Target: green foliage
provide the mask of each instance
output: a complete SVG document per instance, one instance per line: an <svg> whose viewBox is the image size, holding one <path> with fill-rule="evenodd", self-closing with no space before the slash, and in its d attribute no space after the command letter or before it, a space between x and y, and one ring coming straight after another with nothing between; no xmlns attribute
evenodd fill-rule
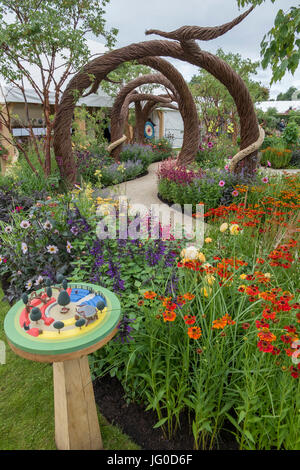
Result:
<svg viewBox="0 0 300 470"><path fill-rule="evenodd" d="M37 170L37 174L33 173L26 160L24 154L20 153L18 160L14 165L12 169L6 177L13 179L13 185L17 184L19 186L21 193L31 196L34 191L47 191L51 194L55 193L60 187L60 177L54 155L51 151L52 172L51 176L46 177L44 171L43 167L41 167L38 161L37 154L32 145L29 145L26 149L30 160Z"/></svg>
<svg viewBox="0 0 300 470"><path fill-rule="evenodd" d="M291 7L287 14L280 9L277 14L273 28L269 32L263 39L261 45L261 53L263 56L262 65L264 69L271 65L273 74L271 81L273 83L281 80L287 71L288 71L294 74L299 65L300 55L300 38L296 36L300 33L300 6L296 7Z"/></svg>
<svg viewBox="0 0 300 470"><path fill-rule="evenodd" d="M261 151L262 157L260 161L261 164L266 166L270 163L272 168L278 169L281 168L287 168L291 159L292 155L292 150L286 149L281 146L275 147L268 147Z"/></svg>
<svg viewBox="0 0 300 470"><path fill-rule="evenodd" d="M290 121L285 128L283 132L282 137L288 147L289 148L293 148L292 147L297 145L299 141L300 132L299 131L299 127L295 121Z"/></svg>
<svg viewBox="0 0 300 470"><path fill-rule="evenodd" d="M212 139L207 142L202 142L201 144L195 160L203 169L208 168L224 168L227 160L235 155L239 150L238 146L232 143L230 135L226 134L225 135L221 135L216 139Z"/></svg>
<svg viewBox="0 0 300 470"><path fill-rule="evenodd" d="M140 64L136 61L132 61L130 62L126 62L122 64L109 74L107 78L111 81L103 81L101 85L104 91L114 98L118 94L125 84L136 78L140 76L149 74L154 72L150 67ZM160 85L152 84L148 84L140 87L138 89L140 93L152 93L154 89Z"/></svg>
<svg viewBox="0 0 300 470"><path fill-rule="evenodd" d="M60 273L59 272L56 276L56 279L58 283L62 283L64 279L64 276Z"/></svg>
<svg viewBox="0 0 300 470"><path fill-rule="evenodd" d="M262 150L266 149L268 147L285 147L285 145L281 136L272 135L270 136L266 136L263 143L261 147Z"/></svg>
<svg viewBox="0 0 300 470"><path fill-rule="evenodd" d="M276 99L278 101L290 101L292 100L292 96L297 89L297 88L292 86L285 92L279 93L279 94Z"/></svg>
<svg viewBox="0 0 300 470"><path fill-rule="evenodd" d="M256 111L259 123L264 127L265 131L270 132L271 132L275 129L276 129L278 122L279 119L277 109L273 107L269 107L266 112L262 111L262 110L257 108Z"/></svg>
<svg viewBox="0 0 300 470"><path fill-rule="evenodd" d="M300 5L292 6L286 13L281 9L278 11L272 28L264 37L261 44L262 67L267 68L270 64L273 73L271 81L271 84L281 80L287 71L294 74L299 64L300 56L300 40L299 36L300 30ZM261 5L266 0L237 0L238 5L243 7L246 5ZM271 0L273 4L277 0Z"/></svg>
<svg viewBox="0 0 300 470"><path fill-rule="evenodd" d="M110 121L103 109L99 109L91 113L85 106L75 108L74 117L72 128L75 131L72 135L72 143L76 150L88 150L92 152L97 152L101 151L105 152L107 142L104 136L104 130L109 125ZM85 130L80 129L80 122L85 124Z"/></svg>

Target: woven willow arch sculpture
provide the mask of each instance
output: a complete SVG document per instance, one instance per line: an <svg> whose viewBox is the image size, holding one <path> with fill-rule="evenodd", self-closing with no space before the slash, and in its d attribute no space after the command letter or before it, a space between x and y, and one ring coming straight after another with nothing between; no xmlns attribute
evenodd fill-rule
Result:
<svg viewBox="0 0 300 470"><path fill-rule="evenodd" d="M199 135L197 110L193 98L187 85L183 77L173 66L163 59L157 58L149 58L142 62L163 73L151 74L141 76L127 83L120 91L116 99L112 110L111 119L111 134L112 142L121 138L124 125L126 110L126 102L127 98L134 89L146 83L157 83L162 85L170 90L173 95L169 95L173 101L177 102L184 124L184 136L182 149L180 153L192 159L197 151L199 146ZM137 107L141 122L137 124L139 133L144 132L144 121L157 104L153 101L149 101L143 111ZM118 159L121 148L117 146L112 153L113 158ZM185 113L186 107L183 106L186 101L190 110L188 114ZM189 137L192 133L194 137L192 140L186 137L186 131ZM167 107L173 107L169 103ZM168 79L171 78L172 82Z"/></svg>
<svg viewBox="0 0 300 470"><path fill-rule="evenodd" d="M253 104L248 90L244 82L239 76L227 63L210 53L201 50L194 40L210 40L221 36L238 24L255 8L251 8L232 21L221 26L212 28L190 27L184 27L170 33L153 30L146 33L155 33L176 39L176 41L154 40L133 44L107 53L91 61L71 80L62 97L59 109L56 117L54 129L54 148L61 175L69 184L74 184L76 179L76 168L72 151L71 136L70 131L75 104L74 96L80 97L86 89L90 88L89 93L95 92L104 78L121 64L127 61L142 60L148 57L159 56L167 56L182 60L203 68L225 85L235 102L239 114L241 131L241 142L240 149L245 151L241 160L232 162L232 171L240 172L244 168L252 172L256 166L257 149L261 140L259 128ZM186 163L192 160L181 155L181 164ZM250 147L250 154L245 150Z"/></svg>

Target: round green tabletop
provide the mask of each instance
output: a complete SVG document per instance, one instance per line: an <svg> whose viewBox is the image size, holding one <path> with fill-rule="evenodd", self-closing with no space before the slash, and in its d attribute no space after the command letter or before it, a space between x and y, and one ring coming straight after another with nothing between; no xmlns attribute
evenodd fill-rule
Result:
<svg viewBox="0 0 300 470"><path fill-rule="evenodd" d="M85 283L69 283L68 287L71 299L70 310L77 312L83 310L82 305L93 305L93 298L100 296L105 300L106 306L103 311L99 312L92 321L89 319L90 314L86 316L86 324L80 328L75 326L76 318L69 313L65 328L58 330L53 326L55 320L50 318L52 317L51 308L54 313L57 298L53 298L47 305L43 306L44 318L49 318L54 322L43 329L44 323L42 318L36 324L32 321L26 329L26 322L23 321L26 314L22 300L19 301L10 309L5 318L4 325L4 329L8 340L17 350L34 355L43 356L65 355L78 351L91 349L95 345L109 337L116 328L120 320L121 313L121 309L119 301L116 295L108 289L91 284ZM72 292L76 294L78 290L81 292L86 290L87 294L81 298L77 296L75 301L72 302ZM31 335L35 331L37 335ZM54 291L59 289L54 287ZM27 314L27 323L29 322Z"/></svg>

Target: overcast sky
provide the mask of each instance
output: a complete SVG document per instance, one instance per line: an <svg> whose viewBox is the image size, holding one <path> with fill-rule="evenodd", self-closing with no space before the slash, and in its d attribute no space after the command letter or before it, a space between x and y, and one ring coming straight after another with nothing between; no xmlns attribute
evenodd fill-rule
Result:
<svg viewBox="0 0 300 470"><path fill-rule="evenodd" d="M238 9L236 0L153 0L149 1L137 0L110 0L110 4L106 5L106 13L107 27L115 27L119 29L118 39L116 47L121 47L136 42L160 38L156 36L145 36L145 30L153 28L168 31L174 30L183 25L216 26L230 21L247 9ZM225 52L239 53L245 58L249 58L253 60L260 60L260 43L264 35L272 28L277 11L281 8L285 11L292 6L297 6L299 0L277 0L273 5L270 0L266 0L264 4L255 8L244 21L220 38L208 42L198 41L201 48L213 53L221 46ZM276 98L279 92L287 90L291 85L300 89L300 70L298 69L294 76L287 74L282 80L271 86L271 98ZM197 68L189 64L169 59L184 76L187 81L197 72ZM270 88L271 71L259 69L256 79L266 86Z"/></svg>

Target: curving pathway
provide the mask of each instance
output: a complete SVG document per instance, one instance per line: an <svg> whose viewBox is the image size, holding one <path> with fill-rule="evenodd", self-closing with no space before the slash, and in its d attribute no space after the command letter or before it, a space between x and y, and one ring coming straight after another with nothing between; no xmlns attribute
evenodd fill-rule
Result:
<svg viewBox="0 0 300 470"><path fill-rule="evenodd" d="M172 210L169 206L160 200L157 195L157 173L160 162L156 162L149 165L148 170L148 174L142 177L116 185L107 192L108 188L106 189L106 193L104 192L105 197L110 196L115 199L126 196L130 205L139 204L145 205L149 214L152 205L155 205L159 211L160 215L160 219L163 223L164 227L169 224L165 221L169 221L174 226L178 226L178 222L174 222L174 217L177 221L180 216L180 212ZM196 222L194 218L186 215L184 221L187 227L187 233L191 233L191 228L195 226ZM207 225L208 224L204 224L204 230Z"/></svg>

